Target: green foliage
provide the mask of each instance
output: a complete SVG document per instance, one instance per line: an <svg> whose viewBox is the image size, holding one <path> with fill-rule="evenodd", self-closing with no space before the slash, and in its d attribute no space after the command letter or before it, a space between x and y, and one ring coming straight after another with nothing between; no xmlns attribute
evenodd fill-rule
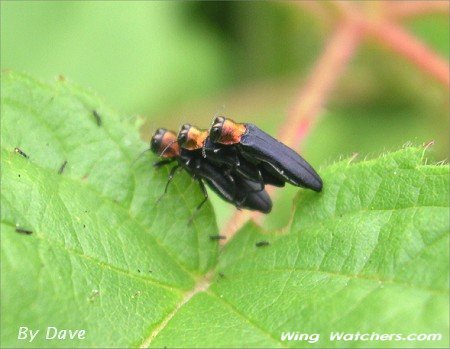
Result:
<svg viewBox="0 0 450 349"><path fill-rule="evenodd" d="M354 163L342 160L321 171L326 186L321 194L300 190L296 197L290 225L282 231L268 233L251 224L244 227L219 254L217 243L208 238L217 231L211 208L208 204L188 227L186 223L202 194L186 173L178 176L160 204L154 205L167 179L167 170L154 170L148 153L133 165L133 160L146 147L138 140L136 127L130 125L89 93L62 80L51 85L38 82L24 75L9 72L2 76L1 164L2 172L1 249L2 347L56 347L123 346L214 347L345 346L366 347L429 346L430 342L331 342L326 338L331 331L395 333L442 333L445 338L432 346L448 347L448 293L449 166L427 164L424 160L424 148L408 148L371 160ZM45 341L42 336L29 344L16 340L19 325L44 331L47 326L88 330L84 341ZM313 345L307 342L282 342L279 335L287 330L322 334L321 340ZM32 230L31 236L15 232L16 227ZM15 146L21 148L30 158L24 158L14 151ZM93 114L94 110L102 117L102 125L98 126ZM255 242L268 240L271 245L257 248ZM68 164L61 175L57 171L65 160Z"/></svg>
<svg viewBox="0 0 450 349"><path fill-rule="evenodd" d="M149 329L160 320L179 300L183 292L193 286L198 275L211 267L215 260L217 246L209 240L209 234L218 234L210 206L204 208L190 227L185 224L201 197L188 175L179 175L169 193L157 207L155 202L162 192L167 178L167 170L154 171L148 157L142 158L133 167L132 162L144 147L137 137L137 130L123 122L96 98L76 87L61 81L53 85L42 84L23 75L8 72L2 78L2 198L2 316L2 337L3 345L21 346L15 340L19 326L42 328L53 324L62 328L86 328L90 334L78 346L94 345L125 346L143 339ZM26 236L14 232L16 226L32 230L34 234ZM102 127L97 126L93 109L102 117ZM17 146L30 157L25 159L13 150ZM34 346L43 347L51 344L43 340L33 342ZM58 170L64 161L68 162L62 175Z"/></svg>
<svg viewBox="0 0 450 349"><path fill-rule="evenodd" d="M119 110L142 115L147 119L142 134L147 141L155 128L164 127L175 130L186 121L203 128L209 125L214 114L220 112L237 120L256 123L269 133L276 134L297 99L299 89L313 76L314 69L342 18L336 2L221 2L181 2L53 1L2 1L1 5L1 68L23 71L45 79L50 79L59 74L97 91ZM353 153L374 154L398 148L409 141L419 144L435 140L433 155L439 160L449 157L448 146L449 123L448 89L406 58L386 47L382 41L364 37L343 74L332 88L332 94L320 103L324 108L319 119L298 150L316 168ZM361 20L378 19L394 24L425 45L442 60L449 57L449 18L445 10L433 11L425 10L404 16L390 16L388 4L366 2L359 5ZM287 224L291 205L296 190L289 188L279 195L280 202L265 222L267 228L281 228ZM229 205L213 198L213 205L219 227L223 227L232 212ZM420 2L408 2L405 6L420 6ZM309 86L320 86L319 80Z"/></svg>
<svg viewBox="0 0 450 349"><path fill-rule="evenodd" d="M1 2L2 20L1 24L2 38L2 69L6 68L31 72L39 76L50 78L58 74L63 74L86 86L92 86L123 110L154 112L175 102L203 94L224 84L224 51L207 32L203 32L195 25L183 24L184 14L180 5L174 2L141 2L123 3L114 1L92 2L46 2L24 1L19 3ZM31 60L29 52L33 52Z"/></svg>
<svg viewBox="0 0 450 349"><path fill-rule="evenodd" d="M448 346L448 241L449 223L448 208L449 186L448 167L423 164L423 148L409 148L395 153L387 154L379 159L352 164L342 161L323 171L324 191L320 194L299 192L290 227L284 232L264 233L252 225L246 226L225 248L216 269L224 274L224 278L218 277L206 294L200 294L173 319L155 342L154 346L178 346L177 338L191 338L186 345L217 346L217 338L221 338L221 346L239 346L239 340L251 347L278 347L282 346L303 347L349 347ZM332 331L395 333L443 333L445 339L440 342L329 342L326 337ZM280 334L285 331L300 331L308 333L321 333L321 340L313 345L306 342L280 342ZM205 308L209 308L207 319L191 320ZM256 248L255 243L262 240L270 241L270 247Z"/></svg>

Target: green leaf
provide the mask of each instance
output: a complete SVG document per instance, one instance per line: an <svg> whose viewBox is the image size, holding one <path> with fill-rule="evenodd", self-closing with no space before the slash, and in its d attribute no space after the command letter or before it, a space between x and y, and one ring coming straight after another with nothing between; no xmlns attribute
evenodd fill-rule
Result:
<svg viewBox="0 0 450 349"><path fill-rule="evenodd" d="M206 293L199 294L172 319L151 345L155 347L168 346L232 347L243 345L248 347L448 347L449 293L448 289L449 227L449 167L423 164L423 148L408 148L398 152L387 154L379 159L352 164L347 161L340 162L323 171L324 190L320 195L310 192L299 192L290 227L285 231L268 234L250 223L226 246L215 269L223 275L216 278ZM371 333L442 333L442 340L437 342L417 341L338 342L329 340L330 332ZM288 331L320 334L320 340L314 344L303 341L280 341L280 335ZM255 243L263 240L270 241L270 246L256 248ZM199 314L207 314L207 318L199 318ZM178 338L185 338L182 345Z"/></svg>
<svg viewBox="0 0 450 349"><path fill-rule="evenodd" d="M1 134L2 182L1 210L2 232L2 346L22 346L25 342L17 340L18 328L24 326L44 332L47 326L87 330L86 340L77 342L47 341L40 336L30 345L38 347L53 346L129 346L143 341L150 329L164 318L178 302L185 291L191 289L199 275L209 269L216 259L217 244L210 242L209 234L218 234L210 206L201 210L191 227L187 222L196 205L202 198L196 184L185 174L175 178L169 192L159 205L154 205L167 180L167 170L154 171L148 153L133 165L133 161L146 146L138 140L136 128L128 125L89 93L63 81L58 81L53 85L43 84L21 74L7 73L2 76L2 130ZM32 235L22 235L15 232L16 227L33 231ZM97 125L93 109L102 117L101 127ZM14 151L16 146L28 155L28 160ZM62 175L57 173L64 161L68 161Z"/></svg>
<svg viewBox="0 0 450 349"><path fill-rule="evenodd" d="M342 161L323 169L324 189L320 194L302 190L296 196L290 225L281 231L265 232L253 224L248 224L217 254L217 244L208 238L217 231L210 206L201 210L191 227L185 224L202 194L186 173L176 178L164 200L155 205L167 179L167 170L154 171L148 154L133 165L133 160L146 147L138 140L136 128L120 118L89 93L63 81L48 86L16 72L2 76L2 211L1 347L88 347L92 346L217 347L448 347L449 166L426 164L423 147L409 147L371 160L358 162ZM330 332L371 333L441 333L440 341L330 341ZM31 344L16 338L21 325L44 333L48 325L63 329L86 329L85 340L45 340L41 333ZM320 333L318 342L281 341L282 332ZM16 226L33 231L30 235L16 233ZM102 117L102 126L96 124L93 109ZM16 146L29 155L27 159L14 152ZM256 243L263 240L270 242L269 246L255 247ZM68 164L61 175L57 171L66 159Z"/></svg>

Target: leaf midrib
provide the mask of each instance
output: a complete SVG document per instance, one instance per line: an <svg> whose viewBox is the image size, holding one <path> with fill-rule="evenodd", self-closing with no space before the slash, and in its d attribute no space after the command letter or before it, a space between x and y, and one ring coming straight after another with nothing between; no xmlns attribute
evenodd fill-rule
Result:
<svg viewBox="0 0 450 349"><path fill-rule="evenodd" d="M40 118L42 110L38 112L35 109L23 104L22 102L6 97L2 97L1 99L3 103L8 104L19 109L22 108L28 111L40 122L42 121L45 127L51 135L55 134L49 126L45 118ZM119 206L128 211L128 214L131 218L131 212L129 212L136 192L136 176L135 171L129 171L133 180L132 187L130 190L129 199L129 205L120 205L111 198L108 198L98 191L88 183L87 186L95 192L101 198L107 198ZM128 154L118 141L109 133L105 127L100 128L116 146L121 153L130 165L130 169L134 161ZM199 236L199 230L197 225L194 221L193 227L197 237L197 266L200 266L200 244L198 240ZM174 185L185 203L187 204L187 200L184 191L180 189L179 185L175 180L173 184ZM64 153L67 153L64 144L58 136L54 137L57 139ZM178 264L182 263L177 257L171 254L166 249L166 251ZM50 92L55 92L55 88L49 85L45 88ZM91 169L95 166L97 162L93 162ZM40 168L47 170L47 168L37 165ZM153 226L153 221L150 227L151 229ZM84 105L80 100L80 105Z"/></svg>
<svg viewBox="0 0 450 349"><path fill-rule="evenodd" d="M270 274L277 271L282 272L287 272L291 273L296 272L313 273L320 273L332 277L344 278L358 280L363 280L376 282L378 284L382 283L388 285L395 285L420 291L430 293L437 295L443 295L447 296L450 295L450 290L444 289L438 289L427 287L420 287L404 282L394 279L386 279L368 276L369 275L355 274L347 274L339 272L335 272L317 269L302 268L298 267L294 267L292 268L284 268L262 269L258 269L258 274ZM229 273L229 276L235 278L245 278L249 275L254 275L256 270L249 270L249 271L233 273ZM435 240L439 240L447 236L444 234Z"/></svg>
<svg viewBox="0 0 450 349"><path fill-rule="evenodd" d="M105 267L111 270L124 275L128 277L132 278L161 287L170 291L178 290L185 293L186 290L170 284L166 284L151 278L145 277L141 274L136 274L132 273L128 270L112 264L105 262L100 259L90 256L76 249L68 247L62 244L56 240L48 238L48 236L37 231L33 230L33 236L46 243L55 248L55 246L64 251L67 251L67 253L80 258L88 260L97 264L101 267ZM16 227L14 223L2 219L1 224L7 225L15 229Z"/></svg>
<svg viewBox="0 0 450 349"><path fill-rule="evenodd" d="M325 227L325 223L332 223L337 220L354 216L358 215L362 213L375 212L395 212L405 210L425 208L429 208L444 209L448 210L448 206L430 205L425 205L421 206L412 206L402 207L390 209L382 209L376 208L378 209L362 208L357 210L344 212L339 214L339 216L333 215L326 217L320 217L320 221L319 219L313 222L307 222L306 224L302 224L296 232L300 233L307 228L314 227L319 224ZM300 219L298 222L302 222Z"/></svg>

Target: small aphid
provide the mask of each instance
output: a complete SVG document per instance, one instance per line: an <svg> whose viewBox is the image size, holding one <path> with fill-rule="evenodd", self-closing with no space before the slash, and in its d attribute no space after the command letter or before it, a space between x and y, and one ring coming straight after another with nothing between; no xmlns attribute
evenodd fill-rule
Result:
<svg viewBox="0 0 450 349"><path fill-rule="evenodd" d="M262 241L260 241L256 243L255 244L256 247L261 247L268 246L269 244L269 242L264 240Z"/></svg>
<svg viewBox="0 0 450 349"><path fill-rule="evenodd" d="M222 272L219 272L218 275L222 278L226 277L224 276L226 275Z"/></svg>
<svg viewBox="0 0 450 349"><path fill-rule="evenodd" d="M18 233L27 235L31 235L33 232L33 231L26 229L18 227L16 227L15 231Z"/></svg>
<svg viewBox="0 0 450 349"><path fill-rule="evenodd" d="M96 122L99 127L102 126L102 120L99 114L96 110L93 110L92 115L93 113L93 115L96 120Z"/></svg>
<svg viewBox="0 0 450 349"><path fill-rule="evenodd" d="M211 235L209 236L211 240L222 240L226 239L226 236L222 235Z"/></svg>
<svg viewBox="0 0 450 349"><path fill-rule="evenodd" d="M62 174L67 164L67 160L65 160L61 166L58 171L58 174Z"/></svg>
<svg viewBox="0 0 450 349"><path fill-rule="evenodd" d="M88 299L91 302L93 302L95 298L99 296L100 292L99 290L95 289L93 290L92 290L91 294Z"/></svg>
<svg viewBox="0 0 450 349"><path fill-rule="evenodd" d="M14 147L14 151L22 156L26 158L29 158L29 156L19 148L17 146L15 149Z"/></svg>

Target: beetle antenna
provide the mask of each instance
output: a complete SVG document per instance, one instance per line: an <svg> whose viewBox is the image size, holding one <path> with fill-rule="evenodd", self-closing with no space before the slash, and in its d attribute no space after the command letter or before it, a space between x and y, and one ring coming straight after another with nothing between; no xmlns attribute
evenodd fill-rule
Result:
<svg viewBox="0 0 450 349"><path fill-rule="evenodd" d="M202 149L201 154L202 152L202 157L205 158L206 158L206 150L205 152L206 138L204 142L203 141Z"/></svg>
<svg viewBox="0 0 450 349"><path fill-rule="evenodd" d="M136 162L142 155L148 151L152 150L151 149L151 148L147 149L146 149L139 154L136 159L132 162L131 166L133 166Z"/></svg>
<svg viewBox="0 0 450 349"><path fill-rule="evenodd" d="M225 110L225 106L224 104L219 108L218 108L214 114L210 124L210 125L208 132L210 130L214 123L214 121L219 114ZM206 158L206 152L205 148L206 142L206 138L202 146L202 154L203 158Z"/></svg>
<svg viewBox="0 0 450 349"><path fill-rule="evenodd" d="M225 109L225 105L223 105L219 108L218 108L214 114L210 124L210 129L214 123L215 118L218 117L221 113L222 115Z"/></svg>
<svg viewBox="0 0 450 349"><path fill-rule="evenodd" d="M163 156L165 152L169 149L169 147L175 143L178 143L178 139L176 140L175 140L169 143L163 150L159 155L161 157Z"/></svg>
<svg viewBox="0 0 450 349"><path fill-rule="evenodd" d="M213 121L218 115L219 117L219 114L222 114L225 110L226 108L224 103L220 108L217 109L214 115Z"/></svg>

